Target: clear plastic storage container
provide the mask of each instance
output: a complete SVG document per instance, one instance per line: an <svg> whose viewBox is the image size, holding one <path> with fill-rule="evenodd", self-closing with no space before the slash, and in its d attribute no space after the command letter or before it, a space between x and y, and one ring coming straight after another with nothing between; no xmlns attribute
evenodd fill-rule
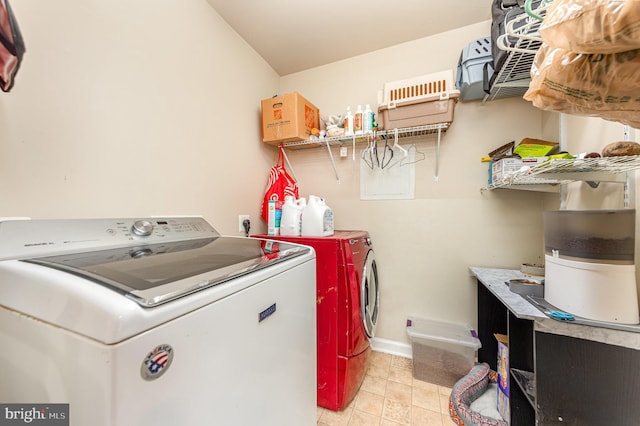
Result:
<svg viewBox="0 0 640 426"><path fill-rule="evenodd" d="M476 352L481 347L481 343L475 331L469 327L456 324L432 320L410 317L407 321L407 332L412 342L413 366L413 376L417 379L444 386L451 387L461 378L469 372L474 365Z"/></svg>

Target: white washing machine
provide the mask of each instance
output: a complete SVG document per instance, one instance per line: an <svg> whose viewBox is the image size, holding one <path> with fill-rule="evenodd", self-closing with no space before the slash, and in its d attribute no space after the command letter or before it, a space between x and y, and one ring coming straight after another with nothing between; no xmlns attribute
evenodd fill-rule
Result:
<svg viewBox="0 0 640 426"><path fill-rule="evenodd" d="M69 403L69 424L78 426L201 425L307 425L316 424L316 349L315 252L310 248L287 243L266 246L264 240L221 236L201 217L156 219L103 219L0 222L0 402L23 404Z"/></svg>

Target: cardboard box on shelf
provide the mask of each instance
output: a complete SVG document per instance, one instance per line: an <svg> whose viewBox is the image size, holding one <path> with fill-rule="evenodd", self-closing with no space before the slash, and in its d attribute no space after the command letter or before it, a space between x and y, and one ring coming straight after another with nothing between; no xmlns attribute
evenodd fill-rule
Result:
<svg viewBox="0 0 640 426"><path fill-rule="evenodd" d="M525 167L531 167L542 163L548 159L548 157L543 157L511 158L503 158L497 161L490 162L491 172L491 180L490 184L494 184L499 183L509 176Z"/></svg>
<svg viewBox="0 0 640 426"><path fill-rule="evenodd" d="M263 142L273 145L278 145L283 142L298 141L309 139L313 128L320 129L320 120L319 109L297 92L293 92L286 94L266 99L261 100Z"/></svg>
<svg viewBox="0 0 640 426"><path fill-rule="evenodd" d="M508 336L500 334L495 334L498 346L497 367L498 384L497 391L497 408L504 420L508 423L510 423L510 411L509 398L510 394L509 379L509 357Z"/></svg>

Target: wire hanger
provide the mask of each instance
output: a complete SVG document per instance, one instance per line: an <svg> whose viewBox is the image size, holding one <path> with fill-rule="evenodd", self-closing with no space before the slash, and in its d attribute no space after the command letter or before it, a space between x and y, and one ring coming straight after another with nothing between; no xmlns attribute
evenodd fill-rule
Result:
<svg viewBox="0 0 640 426"><path fill-rule="evenodd" d="M530 16L533 18L537 19L539 21L543 21L544 19L543 17L537 14L538 10L545 10L547 5L543 4L542 4L539 9L534 12L532 5L532 0L525 0L524 7L525 12ZM554 0L544 0L548 5L550 3Z"/></svg>
<svg viewBox="0 0 640 426"><path fill-rule="evenodd" d="M368 146L362 151L361 158L369 168L373 169L377 168L384 169L388 167L394 155L393 149L389 144L386 136L381 136L385 141L384 147L381 152L378 147L378 139L375 134L368 137Z"/></svg>
<svg viewBox="0 0 640 426"><path fill-rule="evenodd" d="M386 165L387 168L392 168L401 163L403 159L408 156L408 152L405 148L398 144L398 130L397 127L394 131L394 144L390 147L392 156L397 148L400 152L401 156L392 163Z"/></svg>
<svg viewBox="0 0 640 426"><path fill-rule="evenodd" d="M522 13L507 23L505 27L505 33L499 36L496 41L497 46L502 50L528 54L536 54L539 47L531 43L539 42L543 42L538 30L544 17L540 15L545 15L549 4L553 0L539 0L539 4L534 11L532 0L525 0L524 7L526 13Z"/></svg>
<svg viewBox="0 0 640 426"><path fill-rule="evenodd" d="M398 149L402 155L398 160L388 166L389 168L397 166L406 166L410 164L414 164L427 158L424 152L418 151L418 148L413 144L410 145L408 150L398 143L398 129L394 129L394 138L392 150ZM411 159L410 152L413 152L413 159Z"/></svg>
<svg viewBox="0 0 640 426"><path fill-rule="evenodd" d="M528 54L535 54L538 48L533 46L531 42L539 42L542 40L538 31L540 22L532 19L528 15L523 13L507 23L505 27L505 33L500 35L496 41L497 46L502 50ZM515 25L525 20L525 23L516 29Z"/></svg>
<svg viewBox="0 0 640 426"><path fill-rule="evenodd" d="M382 158L379 164L382 169L388 168L392 160L394 155L394 151L393 147L389 146L389 143L387 138L385 138L385 144L384 146ZM378 152L377 147L377 140L376 143L376 153Z"/></svg>
<svg viewBox="0 0 640 426"><path fill-rule="evenodd" d="M408 151L402 147L398 144L398 130L396 127L394 130L394 142L393 149L397 148L401 151L402 151L405 157L408 155Z"/></svg>
<svg viewBox="0 0 640 426"><path fill-rule="evenodd" d="M404 157L400 163L400 166L403 166L417 163L426 159L426 155L424 152L418 151L416 146L417 145L413 144L409 147L409 152L413 149L414 153L414 160L412 161L408 161L409 157L405 158ZM419 154L419 158L415 157Z"/></svg>
<svg viewBox="0 0 640 426"><path fill-rule="evenodd" d="M369 137L367 141L367 147L362 151L361 158L369 168L373 170L374 168L378 166L377 160L377 156L374 152L374 145L375 137Z"/></svg>

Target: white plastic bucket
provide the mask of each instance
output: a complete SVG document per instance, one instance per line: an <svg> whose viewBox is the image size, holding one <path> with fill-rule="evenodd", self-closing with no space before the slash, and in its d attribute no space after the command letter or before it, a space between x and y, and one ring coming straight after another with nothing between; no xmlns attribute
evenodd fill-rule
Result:
<svg viewBox="0 0 640 426"><path fill-rule="evenodd" d="M594 263L564 259L550 255L545 255L545 286L544 297L546 301L558 308L575 315L590 319L625 324L636 324L640 323L635 275L635 265Z"/></svg>

